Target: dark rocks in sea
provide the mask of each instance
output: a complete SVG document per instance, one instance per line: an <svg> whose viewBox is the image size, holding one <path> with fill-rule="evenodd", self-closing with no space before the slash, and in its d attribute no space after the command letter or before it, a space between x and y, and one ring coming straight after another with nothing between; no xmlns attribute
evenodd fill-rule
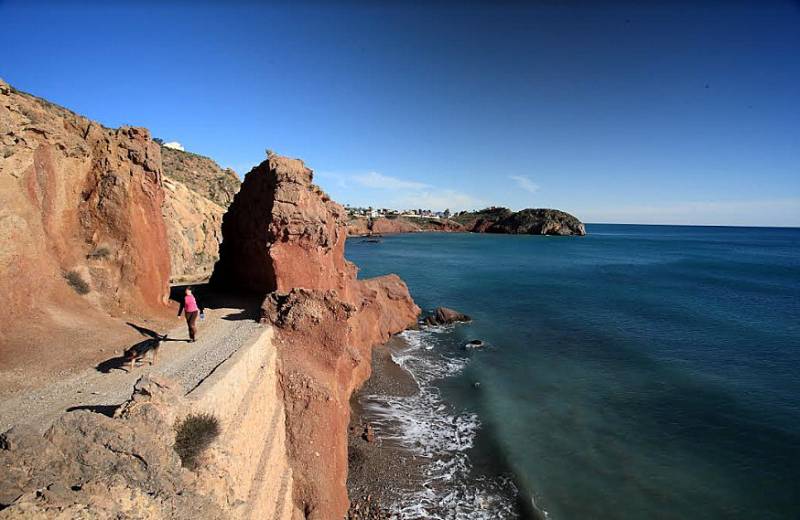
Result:
<svg viewBox="0 0 800 520"><path fill-rule="evenodd" d="M455 310L443 307L438 307L433 314L425 318L424 323L427 325L437 326L451 324L458 322L467 322L472 321L470 317Z"/></svg>
<svg viewBox="0 0 800 520"><path fill-rule="evenodd" d="M467 349L473 349L482 348L485 344L484 342L480 340L475 339L473 340L468 341L470 342L465 343L464 348Z"/></svg>
<svg viewBox="0 0 800 520"><path fill-rule="evenodd" d="M582 236L586 234L585 226L581 221L572 215L563 211L552 209L525 209L517 212L501 207L492 207L475 212L466 212L458 215L453 219L464 225L468 231L487 233L514 234L561 235L561 236L572 235Z"/></svg>
<svg viewBox="0 0 800 520"><path fill-rule="evenodd" d="M551 209L526 209L515 213L493 224L487 231L491 233L556 235L586 235L585 225L575 217L563 211Z"/></svg>

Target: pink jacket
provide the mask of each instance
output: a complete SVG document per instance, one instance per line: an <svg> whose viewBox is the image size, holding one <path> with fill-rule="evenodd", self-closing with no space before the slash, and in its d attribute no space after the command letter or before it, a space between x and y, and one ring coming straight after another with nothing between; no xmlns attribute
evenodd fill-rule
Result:
<svg viewBox="0 0 800 520"><path fill-rule="evenodd" d="M188 313L198 311L199 309L194 296L192 295L186 295L184 303L184 312Z"/></svg>

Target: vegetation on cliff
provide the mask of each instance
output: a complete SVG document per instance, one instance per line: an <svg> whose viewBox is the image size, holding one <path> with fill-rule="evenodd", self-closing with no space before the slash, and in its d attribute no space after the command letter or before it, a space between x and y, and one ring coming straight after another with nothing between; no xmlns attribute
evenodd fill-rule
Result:
<svg viewBox="0 0 800 520"><path fill-rule="evenodd" d="M463 212L452 218L470 231L479 232L514 234L564 235L586 235L585 226L581 221L572 215L563 211L554 209L526 209L516 212L504 207L492 207L474 212Z"/></svg>
<svg viewBox="0 0 800 520"><path fill-rule="evenodd" d="M182 183L195 192L224 208L228 207L239 190L241 182L235 171L229 168L222 169L216 162L209 158L198 154L167 147L161 145L162 165L164 175Z"/></svg>

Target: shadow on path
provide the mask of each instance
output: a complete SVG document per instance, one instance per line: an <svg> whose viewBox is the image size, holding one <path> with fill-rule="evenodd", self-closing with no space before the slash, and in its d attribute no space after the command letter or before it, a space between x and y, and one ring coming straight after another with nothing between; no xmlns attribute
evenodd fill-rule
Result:
<svg viewBox="0 0 800 520"><path fill-rule="evenodd" d="M139 325L130 322L126 322L127 325L133 328L143 336L148 336L152 338L157 338L155 339L162 337L157 332Z"/></svg>
<svg viewBox="0 0 800 520"><path fill-rule="evenodd" d="M145 352L149 350L154 340L159 340L162 342L181 342L185 339L167 338L152 330L127 321L128 325L135 329L141 334L148 337L148 339L143 340L132 345L123 351L132 350ZM129 372L128 365L131 361L124 354L119 356L108 359L99 363L95 368L98 372L109 374L112 370L120 370Z"/></svg>
<svg viewBox="0 0 800 520"><path fill-rule="evenodd" d="M221 316L221 319L229 321L247 320L256 321L260 318L260 309L264 296L256 294L250 294L228 293L212 290L207 284L176 285L170 288L170 300L175 301L181 306L187 285L191 287L200 309L228 309L233 311ZM132 322L125 322L147 339L132 345L124 350L145 350L146 344L154 340L163 338L162 334L156 331ZM99 372L107 374L114 370L128 371L129 360L123 354L101 362L94 368ZM167 342L188 341L185 339L171 338L161 340Z"/></svg>
<svg viewBox="0 0 800 520"><path fill-rule="evenodd" d="M98 413L112 418L119 405L80 405L78 406L73 406L66 409L67 412L82 410L86 410L91 412Z"/></svg>

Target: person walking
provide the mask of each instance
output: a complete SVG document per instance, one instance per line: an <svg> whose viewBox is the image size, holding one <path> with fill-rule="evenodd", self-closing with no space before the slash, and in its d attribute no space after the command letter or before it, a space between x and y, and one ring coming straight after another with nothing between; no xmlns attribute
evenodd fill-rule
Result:
<svg viewBox="0 0 800 520"><path fill-rule="evenodd" d="M178 316L180 316L182 312L184 313L190 338L189 342L195 342L197 330L196 325L197 319L201 311L193 294L191 286L186 286L184 300L179 309Z"/></svg>

